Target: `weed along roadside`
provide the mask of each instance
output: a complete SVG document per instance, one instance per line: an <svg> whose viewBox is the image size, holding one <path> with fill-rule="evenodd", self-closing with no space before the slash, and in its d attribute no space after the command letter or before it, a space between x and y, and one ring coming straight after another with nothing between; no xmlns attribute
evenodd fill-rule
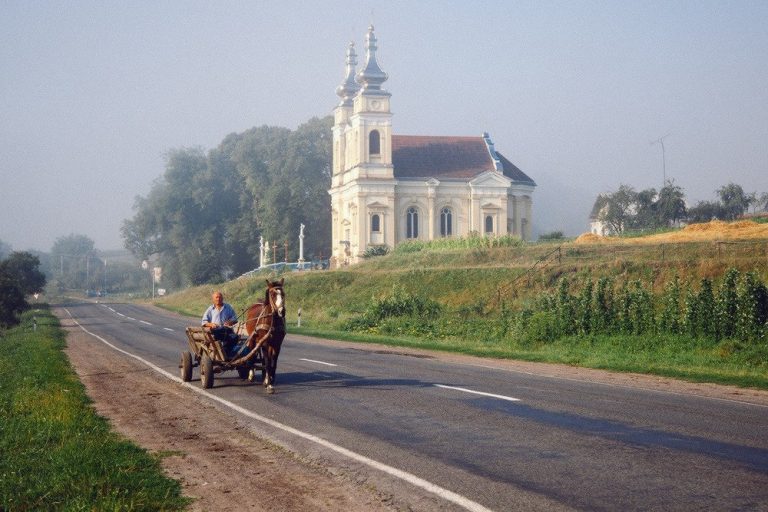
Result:
<svg viewBox="0 0 768 512"><path fill-rule="evenodd" d="M768 389L768 263L768 234L762 225L758 237L745 234L745 222L734 223L738 237L732 237L724 223L711 223L719 232L697 225L672 233L623 239L584 237L571 242L526 244L512 238L490 242L479 239L453 239L429 243L413 242L400 245L387 254L371 257L357 265L333 271L285 273L287 295L293 308L288 312L289 332L350 341L373 342L493 357L558 363L617 371L653 374L695 381ZM207 288L194 288L163 298L161 306L193 316L203 307ZM263 276L238 279L222 285L228 295L240 308L258 298ZM302 308L301 327L297 327L297 310Z"/></svg>
<svg viewBox="0 0 768 512"><path fill-rule="evenodd" d="M95 413L82 385L64 355L65 335L55 317L42 305L38 311L27 311L18 327L0 333L0 481L0 510L184 510L190 500L182 496L179 482L166 477L161 470L158 458L111 432L107 421Z"/></svg>

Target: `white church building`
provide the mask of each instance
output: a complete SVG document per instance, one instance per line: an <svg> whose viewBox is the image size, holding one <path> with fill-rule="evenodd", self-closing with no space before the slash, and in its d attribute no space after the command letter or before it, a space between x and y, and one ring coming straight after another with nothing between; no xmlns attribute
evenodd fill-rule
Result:
<svg viewBox="0 0 768 512"><path fill-rule="evenodd" d="M331 189L333 262L337 266L356 263L366 250L380 246L393 247L406 240L431 240L443 237L465 237L475 233L486 236L516 235L525 240L531 237L532 194L536 186L534 181L496 150L488 133L478 137L456 136L418 136L394 135L392 131L391 94L381 87L389 76L379 68L376 57L377 42L372 25L366 36L365 65L358 72L354 43L350 43L346 55L346 77L335 93L342 99L334 110L332 179Z"/></svg>

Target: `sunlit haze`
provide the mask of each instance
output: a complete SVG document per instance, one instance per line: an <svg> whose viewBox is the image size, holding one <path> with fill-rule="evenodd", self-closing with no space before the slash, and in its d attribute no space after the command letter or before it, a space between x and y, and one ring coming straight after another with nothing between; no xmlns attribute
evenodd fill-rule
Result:
<svg viewBox="0 0 768 512"><path fill-rule="evenodd" d="M497 149L535 181L533 234L560 230L571 236L588 230L588 214L597 194L628 184L637 189L662 186L663 174L683 188L689 203L716 199L715 190L729 182L740 184L747 193L768 191L768 1L530 2L490 1L355 2L151 1L111 2L4 0L0 17L0 176L3 210L0 220L0 239L16 249L49 250L57 238L73 233L87 235L103 250L123 247L119 229L124 219L132 217L134 197L146 194L164 171L164 153L177 147L215 148L227 134L266 124L293 128L313 117L329 115L338 101L334 91L344 77L344 55L350 39L361 53L368 24L376 26L379 65L390 75L384 86L392 95L393 133L404 135L491 135Z"/></svg>

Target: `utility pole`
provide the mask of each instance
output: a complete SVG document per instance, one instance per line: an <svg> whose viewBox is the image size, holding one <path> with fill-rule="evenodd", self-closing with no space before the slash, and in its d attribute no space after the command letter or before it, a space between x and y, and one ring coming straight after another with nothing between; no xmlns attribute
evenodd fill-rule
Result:
<svg viewBox="0 0 768 512"><path fill-rule="evenodd" d="M665 152L664 139L670 135L669 133L655 140L650 142L651 145L657 144L657 143L661 145L662 150L663 170L663 179L662 188L665 186L667 181L666 176L666 163Z"/></svg>

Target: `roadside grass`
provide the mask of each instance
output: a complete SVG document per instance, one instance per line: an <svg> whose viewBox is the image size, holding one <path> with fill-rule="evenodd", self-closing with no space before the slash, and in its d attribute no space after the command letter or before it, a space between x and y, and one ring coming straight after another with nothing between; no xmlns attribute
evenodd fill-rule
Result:
<svg viewBox="0 0 768 512"><path fill-rule="evenodd" d="M164 476L160 467L160 459L111 432L109 424L93 410L84 389L63 353L65 335L56 319L44 305L36 305L36 310L25 312L20 325L13 329L0 332L0 466L0 510L7 512L29 510L123 510L169 511L185 509L190 500L182 496L180 483ZM37 329L33 331L33 317L37 322Z"/></svg>

